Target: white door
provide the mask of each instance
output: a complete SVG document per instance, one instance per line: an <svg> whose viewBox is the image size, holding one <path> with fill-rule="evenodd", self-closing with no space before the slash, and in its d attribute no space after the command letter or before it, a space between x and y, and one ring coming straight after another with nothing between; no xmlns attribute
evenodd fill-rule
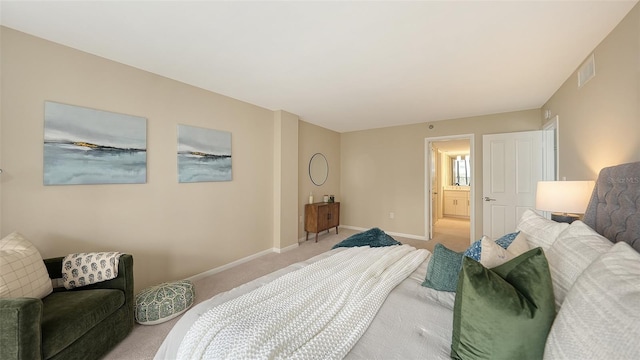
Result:
<svg viewBox="0 0 640 360"><path fill-rule="evenodd" d="M542 180L543 168L543 150L542 143L543 131L529 131L525 132L483 135L483 234L495 238L514 231L518 221L525 210L535 208L535 197L537 182Z"/></svg>

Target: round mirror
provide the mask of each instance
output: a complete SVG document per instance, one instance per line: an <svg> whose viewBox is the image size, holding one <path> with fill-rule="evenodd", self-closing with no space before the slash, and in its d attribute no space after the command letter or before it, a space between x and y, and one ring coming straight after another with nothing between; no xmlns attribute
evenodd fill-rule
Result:
<svg viewBox="0 0 640 360"><path fill-rule="evenodd" d="M309 175L313 183L318 186L324 184L328 176L328 163L325 156L320 153L315 153L311 158L309 165Z"/></svg>

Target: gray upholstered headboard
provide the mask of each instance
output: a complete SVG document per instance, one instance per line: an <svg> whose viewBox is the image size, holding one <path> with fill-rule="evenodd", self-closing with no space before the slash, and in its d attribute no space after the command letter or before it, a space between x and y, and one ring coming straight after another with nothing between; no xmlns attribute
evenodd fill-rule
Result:
<svg viewBox="0 0 640 360"><path fill-rule="evenodd" d="M594 190L584 217L584 222L596 231L613 242L624 241L631 245L636 251L640 252L640 162L636 162L604 168L600 171Z"/></svg>

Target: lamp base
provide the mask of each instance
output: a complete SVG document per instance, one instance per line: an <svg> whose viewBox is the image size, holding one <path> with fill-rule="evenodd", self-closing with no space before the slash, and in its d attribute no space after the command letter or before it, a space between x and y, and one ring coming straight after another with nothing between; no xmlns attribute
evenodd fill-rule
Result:
<svg viewBox="0 0 640 360"><path fill-rule="evenodd" d="M566 223L570 224L574 221L579 219L579 217L575 215L565 214L556 214L552 213L551 216L551 220L561 223Z"/></svg>

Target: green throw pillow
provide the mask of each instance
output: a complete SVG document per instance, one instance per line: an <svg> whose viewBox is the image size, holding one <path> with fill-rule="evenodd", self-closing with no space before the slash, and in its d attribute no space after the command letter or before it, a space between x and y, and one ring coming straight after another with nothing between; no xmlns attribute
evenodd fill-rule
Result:
<svg viewBox="0 0 640 360"><path fill-rule="evenodd" d="M451 354L453 359L542 359L544 352L545 342L555 315L555 305L551 278L547 260L541 248L535 248L493 269L487 269L477 262L465 257L460 274L455 302Z"/></svg>
<svg viewBox="0 0 640 360"><path fill-rule="evenodd" d="M439 243L434 246L434 251L428 265L426 277L422 285L437 290L441 291L456 292L459 273L462 265L463 253L459 253L449 249Z"/></svg>

